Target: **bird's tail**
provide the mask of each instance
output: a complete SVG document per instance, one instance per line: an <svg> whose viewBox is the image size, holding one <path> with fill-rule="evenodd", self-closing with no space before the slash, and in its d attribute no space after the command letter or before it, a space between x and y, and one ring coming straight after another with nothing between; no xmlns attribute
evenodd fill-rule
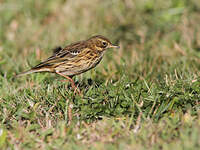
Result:
<svg viewBox="0 0 200 150"><path fill-rule="evenodd" d="M40 72L46 72L51 71L47 68L43 69L31 69L27 71L17 74L15 77L20 77L28 74Z"/></svg>

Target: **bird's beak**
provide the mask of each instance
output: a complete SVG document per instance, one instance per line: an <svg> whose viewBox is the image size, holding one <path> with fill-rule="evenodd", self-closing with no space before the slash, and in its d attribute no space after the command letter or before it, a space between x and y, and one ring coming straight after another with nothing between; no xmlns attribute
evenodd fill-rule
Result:
<svg viewBox="0 0 200 150"><path fill-rule="evenodd" d="M110 48L120 48L120 46L114 45L110 45Z"/></svg>

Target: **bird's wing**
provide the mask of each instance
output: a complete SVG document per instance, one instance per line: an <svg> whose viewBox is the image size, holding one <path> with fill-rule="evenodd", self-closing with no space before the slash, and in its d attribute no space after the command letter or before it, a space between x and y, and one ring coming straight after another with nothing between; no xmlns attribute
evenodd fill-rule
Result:
<svg viewBox="0 0 200 150"><path fill-rule="evenodd" d="M61 63L61 62L70 60L75 57L82 51L86 48L86 46L83 41L81 41L67 46L64 48L59 47L55 49L53 55L46 60L42 62L31 69L37 69L43 67L48 67Z"/></svg>

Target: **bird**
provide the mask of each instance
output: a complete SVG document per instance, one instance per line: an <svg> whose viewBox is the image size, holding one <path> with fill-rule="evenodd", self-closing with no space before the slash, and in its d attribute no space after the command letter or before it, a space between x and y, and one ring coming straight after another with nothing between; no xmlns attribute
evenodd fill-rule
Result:
<svg viewBox="0 0 200 150"><path fill-rule="evenodd" d="M46 72L55 73L65 78L70 81L73 88L77 89L75 83L72 78L73 78L73 76L81 74L97 66L101 61L104 55L106 50L109 48L119 48L119 46L112 44L109 39L104 36L100 35L95 35L86 40L76 42L66 46L64 48L60 47L55 48L53 52L53 55L48 58L37 65L28 70L17 75L15 76L17 77L21 77L21 76L33 73Z"/></svg>

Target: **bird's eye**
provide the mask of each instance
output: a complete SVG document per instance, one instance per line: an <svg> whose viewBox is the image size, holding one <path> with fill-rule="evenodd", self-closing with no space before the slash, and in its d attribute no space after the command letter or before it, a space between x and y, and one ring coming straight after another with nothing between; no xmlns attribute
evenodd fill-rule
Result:
<svg viewBox="0 0 200 150"><path fill-rule="evenodd" d="M105 47L107 46L107 42L103 41L102 43L104 48Z"/></svg>

